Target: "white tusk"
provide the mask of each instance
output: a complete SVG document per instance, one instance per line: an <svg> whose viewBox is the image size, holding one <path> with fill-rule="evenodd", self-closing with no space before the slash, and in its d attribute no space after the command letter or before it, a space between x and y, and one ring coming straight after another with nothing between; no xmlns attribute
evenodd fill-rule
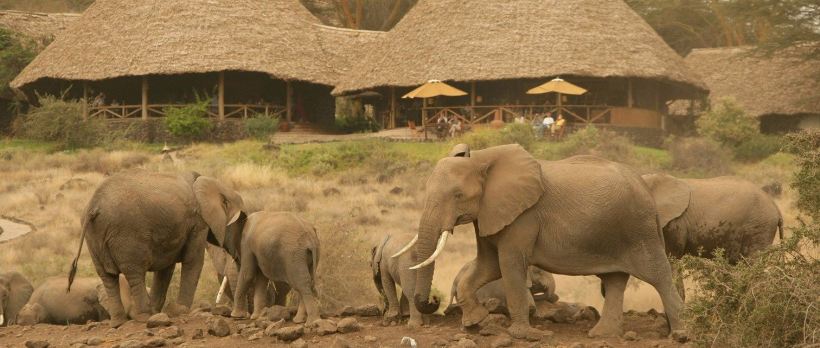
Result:
<svg viewBox="0 0 820 348"><path fill-rule="evenodd" d="M447 240L449 236L449 231L444 231L441 235L438 242L437 246L434 252L428 259L421 263L417 265L409 268L412 270L415 270L432 264L444 249Z"/></svg>
<svg viewBox="0 0 820 348"><path fill-rule="evenodd" d="M5 321L4 319L5 319L3 314L0 314L0 326L2 326L3 325Z"/></svg>
<svg viewBox="0 0 820 348"><path fill-rule="evenodd" d="M228 283L228 279L226 275L225 277L224 275L222 283L216 297L215 304L219 304L221 300Z"/></svg>
<svg viewBox="0 0 820 348"><path fill-rule="evenodd" d="M239 219L241 212L242 211L238 211L227 224L226 226L228 226L234 223Z"/></svg>
<svg viewBox="0 0 820 348"><path fill-rule="evenodd" d="M412 240L403 248L398 252L391 256L393 258L397 257L405 253L417 242L418 238L418 234L416 234Z"/></svg>

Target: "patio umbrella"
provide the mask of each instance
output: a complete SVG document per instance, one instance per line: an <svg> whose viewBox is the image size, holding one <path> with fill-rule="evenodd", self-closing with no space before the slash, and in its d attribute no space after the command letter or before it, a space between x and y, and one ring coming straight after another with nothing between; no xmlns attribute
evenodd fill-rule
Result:
<svg viewBox="0 0 820 348"><path fill-rule="evenodd" d="M402 98L428 98L438 96L462 96L467 95L467 93L438 80L429 80L429 81L403 96Z"/></svg>
<svg viewBox="0 0 820 348"><path fill-rule="evenodd" d="M561 105L561 94L581 95L587 92L587 90L564 80L559 77L541 85L533 88L527 91L527 94L542 94L554 92L557 93L557 105L560 111Z"/></svg>

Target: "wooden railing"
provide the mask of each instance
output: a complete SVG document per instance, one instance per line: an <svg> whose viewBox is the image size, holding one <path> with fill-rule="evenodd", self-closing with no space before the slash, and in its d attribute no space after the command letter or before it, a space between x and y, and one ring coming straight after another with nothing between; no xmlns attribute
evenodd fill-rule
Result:
<svg viewBox="0 0 820 348"><path fill-rule="evenodd" d="M225 104L225 118L247 118L257 114L282 118L287 109L283 106L272 104ZM104 106L91 106L89 109L89 118L117 119L134 118L140 118L143 114L143 109L142 105L108 105ZM162 117L166 117L166 109L174 107L181 107L181 104L149 104L147 107L147 117L151 118ZM218 110L214 107L209 107L206 112L208 117L219 118Z"/></svg>
<svg viewBox="0 0 820 348"><path fill-rule="evenodd" d="M611 116L612 107L600 105L562 105L559 109L558 105L498 105L494 106L486 106L428 107L423 108L424 124L434 123L439 119L446 116L450 118L455 117L465 123L472 124L487 122L497 119L506 122L511 122L516 118L522 116L528 121L532 121L537 115L550 114L560 114L571 121L585 123L598 123L605 122L607 116Z"/></svg>

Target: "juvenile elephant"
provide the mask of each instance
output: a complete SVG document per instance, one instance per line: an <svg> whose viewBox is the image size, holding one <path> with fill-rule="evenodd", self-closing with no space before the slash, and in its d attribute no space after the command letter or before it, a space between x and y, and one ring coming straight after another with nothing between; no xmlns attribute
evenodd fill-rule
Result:
<svg viewBox="0 0 820 348"><path fill-rule="evenodd" d="M225 239L225 230L238 219L243 206L242 197L216 180L196 173L170 174L136 170L114 175L104 181L94 193L82 217L82 235L78 252L69 275L69 288L75 274L84 239L88 238L87 243L95 268L105 287L109 303L105 306L110 310L112 327L118 327L127 320L118 286L118 275L123 273L129 285L137 321L146 321L150 313L162 312L167 290L177 262L182 263L179 295L176 302L168 305L167 311L172 315L187 312L192 303L203 264L206 241L221 246ZM150 303L145 284L145 274L149 271L154 272Z"/></svg>
<svg viewBox="0 0 820 348"><path fill-rule="evenodd" d="M222 303L224 298L228 299L232 305L234 299L233 294L236 290L237 283L239 272L239 268L237 264L225 250L220 247L208 244L206 250L217 273L217 280L221 284L219 293L215 301L217 303ZM266 293L266 303L284 306L286 305L286 301L290 288L288 284L284 282L275 282L272 287L269 283ZM250 307L253 308L253 289L250 289L247 297L250 303Z"/></svg>
<svg viewBox="0 0 820 348"><path fill-rule="evenodd" d="M20 273L11 271L12 272L0 272L0 327L17 324L16 320L19 312L28 301L33 292L33 288L30 282L26 279Z"/></svg>
<svg viewBox="0 0 820 348"><path fill-rule="evenodd" d="M316 269L319 261L320 247L319 240L315 229L312 225L293 214L285 212L257 212L247 216L242 214L235 225L228 228L224 248L239 266L239 276L236 289L234 306L231 316L237 318L245 318L249 316L247 294L253 282L254 296L254 311L250 317L254 320L260 316L263 308L267 306L265 293L269 282L286 282L299 297L299 306L293 322L301 323L306 321L310 323L320 318L318 297L315 289Z"/></svg>
<svg viewBox="0 0 820 348"><path fill-rule="evenodd" d="M424 319L422 315L409 300L415 293L416 271L408 269L415 264L414 252L403 253L400 257L391 258L391 256L402 252L401 248L411 239L404 236L386 235L379 244L371 248L371 266L374 282L385 303L383 322L384 325L400 321L401 316L409 314L408 328L416 328L424 324ZM397 295L396 285L401 287L401 294Z"/></svg>
<svg viewBox="0 0 820 348"><path fill-rule="evenodd" d="M98 294L98 287L101 287L101 281L97 278L79 278L75 279L72 290L66 293L67 281L66 277L52 277L36 288L27 304L21 309L17 320L19 325L32 325L40 323L60 325L75 324L84 324L89 321L101 321L109 318L108 312L102 307Z"/></svg>
<svg viewBox="0 0 820 348"><path fill-rule="evenodd" d="M545 300L552 303L557 302L559 298L555 293L555 280L552 274L534 266L529 266L527 273L527 281L526 285L529 290L529 294L527 299L530 310L535 310L535 300ZM506 309L507 307L504 286L501 280L496 280L488 283L477 290L476 295L480 303L485 303L492 298L500 300L499 307ZM450 305L458 303L458 284L465 275L466 271L471 267L475 267L475 259L463 266L454 279L450 295Z"/></svg>
<svg viewBox="0 0 820 348"><path fill-rule="evenodd" d="M632 275L652 285L660 294L671 330L684 334L680 313L682 302L673 284L670 264L667 260L653 198L639 175L626 166L592 156L577 156L558 161L538 161L519 145L505 145L471 152L467 145L461 144L453 148L449 156L438 161L426 184L426 197L415 245L418 272L413 302L421 313L432 313L438 308L439 300L430 296L435 261L445 247L447 239L456 225L473 223L478 247L476 261L466 272L458 287L463 326L474 326L488 315L488 310L479 303L476 293L483 285L500 278L503 282L512 323L508 331L516 338L540 336L541 332L530 327L527 302L526 270L530 264L552 273L572 275L598 275L602 280L607 293L601 319L589 332L590 336L620 336L622 329L623 295L628 278Z"/></svg>

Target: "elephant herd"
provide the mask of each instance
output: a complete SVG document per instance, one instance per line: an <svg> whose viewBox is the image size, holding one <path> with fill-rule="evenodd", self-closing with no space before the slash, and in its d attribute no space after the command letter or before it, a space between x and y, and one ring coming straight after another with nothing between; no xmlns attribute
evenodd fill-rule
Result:
<svg viewBox="0 0 820 348"><path fill-rule="evenodd" d="M687 181L662 174L639 175L628 166L592 156L577 156L558 161L538 161L519 145L507 145L472 151L462 143L437 163L426 183L424 204L416 236L389 235L371 249L371 267L375 284L384 299L384 323L400 322L402 314L409 314L408 326L423 325L423 315L438 311L441 299L430 294L435 265L456 225L473 224L478 256L463 267L453 283L450 299L461 309L463 326L478 325L489 313L481 298L495 297L504 301L511 320L509 332L516 339L542 335L528 323L534 295L556 302L554 274L599 276L606 297L599 322L588 332L592 336L620 336L624 290L630 275L648 283L660 293L671 334L686 334L680 316L683 304L681 285L673 283L673 271L666 255L679 257L685 254L709 256L720 247L733 262L769 246L779 229L782 237L782 218L772 199L753 184L731 177ZM195 173L167 174L136 170L112 175L98 187L83 213L81 242L68 278L51 278L36 289L16 272L0 273L0 325L46 322L61 323L108 319L114 328L131 319L144 322L153 313L182 314L191 308L207 250L223 283L218 296L225 294L233 300L232 318L257 318L268 304L281 304L290 290L298 302L296 323L311 323L320 317L315 275L320 258L320 241L313 225L290 212L247 212L241 196L215 179ZM75 278L78 259L85 243L100 279ZM166 294L177 262L182 264L178 298L166 305ZM147 272L154 272L149 294L145 280ZM87 304L75 308L59 301Z"/></svg>

